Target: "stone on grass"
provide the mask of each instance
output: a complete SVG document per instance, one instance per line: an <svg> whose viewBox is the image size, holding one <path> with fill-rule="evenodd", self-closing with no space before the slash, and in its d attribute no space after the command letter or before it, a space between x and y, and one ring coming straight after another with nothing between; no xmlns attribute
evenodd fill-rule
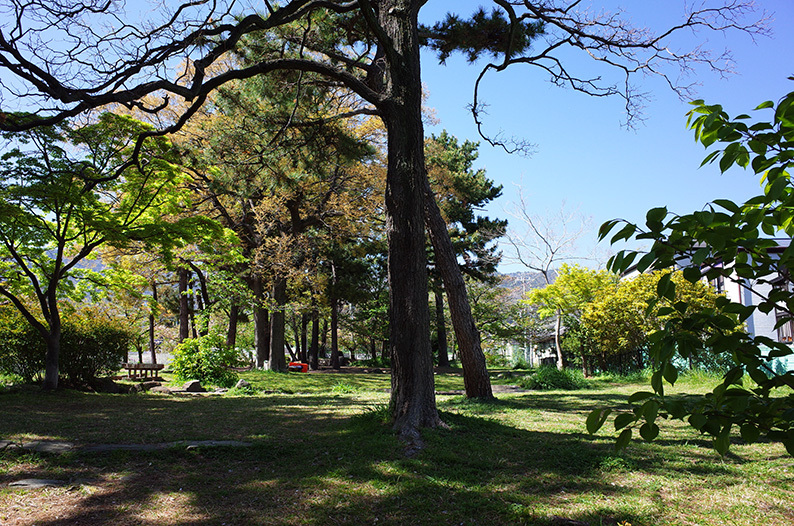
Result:
<svg viewBox="0 0 794 526"><path fill-rule="evenodd" d="M251 384L247 381L243 379L239 379L235 386L235 389L246 389L251 387Z"/></svg>
<svg viewBox="0 0 794 526"><path fill-rule="evenodd" d="M200 382L197 380L192 380L185 383L182 389L187 392L206 392L205 388L201 386Z"/></svg>
<svg viewBox="0 0 794 526"><path fill-rule="evenodd" d="M9 484L10 487L29 489L63 486L69 483L66 481L43 479L23 479Z"/></svg>

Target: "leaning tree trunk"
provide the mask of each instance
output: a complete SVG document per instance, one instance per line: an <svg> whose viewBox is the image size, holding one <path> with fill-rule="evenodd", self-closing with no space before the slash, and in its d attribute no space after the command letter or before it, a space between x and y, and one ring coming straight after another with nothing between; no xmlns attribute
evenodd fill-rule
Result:
<svg viewBox="0 0 794 526"><path fill-rule="evenodd" d="M413 447L421 447L418 428L443 425L438 414L435 401L432 353L429 334L430 330L424 228L424 183L425 179L424 139L421 111L421 85L417 14L423 2L419 0L384 0L379 3L378 16L380 25L389 41L383 43L385 63L384 78L385 97L379 106L387 129L388 159L386 193L386 227L388 239L388 268L390 288L390 341L392 390L390 404L395 430Z"/></svg>
<svg viewBox="0 0 794 526"><path fill-rule="evenodd" d="M270 359L268 363L268 369L275 371L285 372L287 369L287 364L285 354L285 318L284 307L287 302L287 282L285 277L279 276L275 276L272 291L272 298L277 306L271 314L270 335Z"/></svg>
<svg viewBox="0 0 794 526"><path fill-rule="evenodd" d="M450 239L446 223L442 216L427 178L424 178L425 217L436 259L436 263L443 281L449 304L451 318L459 350L459 354L463 369L465 390L467 398L493 398L492 390L485 359L481 346L480 335L473 318L469 302L465 282L459 268L454 248Z"/></svg>
<svg viewBox="0 0 794 526"><path fill-rule="evenodd" d="M438 345L438 365L441 367L449 366L449 360L447 344L446 324L443 299L443 293L440 289L436 289L434 292Z"/></svg>

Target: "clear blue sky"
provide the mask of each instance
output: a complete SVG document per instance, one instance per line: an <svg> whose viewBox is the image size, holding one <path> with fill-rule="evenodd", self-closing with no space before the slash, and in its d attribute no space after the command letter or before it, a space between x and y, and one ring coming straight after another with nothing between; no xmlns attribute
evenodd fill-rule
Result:
<svg viewBox="0 0 794 526"><path fill-rule="evenodd" d="M652 96L644 112L645 121L631 131L621 125L625 118L621 99L594 98L549 84L547 74L537 68L518 66L493 76L486 82L485 99L490 105L486 123L492 133L503 129L507 136L521 136L536 144L536 152L530 158L507 154L482 142L478 166L486 169L489 176L504 187L504 195L489 208L489 215L506 217L504 211L515 199L515 185L519 184L535 213L558 210L563 202L593 219L593 233L588 240L594 243L596 230L602 222L616 217L641 222L647 210L658 205L683 213L702 208L709 201L722 197L740 201L760 191L757 178L750 172L735 169L722 176L716 166L698 168L706 152L684 125L689 105L658 80L637 78L638 86ZM711 103L721 103L731 115L747 112L764 100L776 100L794 88L794 82L785 79L794 74L794 0L756 0L757 7L771 15L772 36L753 39L744 34L700 34L695 37L717 52L731 49L737 73L726 80L704 70L699 70L697 96ZM429 94L428 106L434 108L441 123L426 130L435 134L444 129L462 139L480 140L467 107L471 101L474 82L481 69L456 54L441 67L433 55L426 52L423 63L423 79ZM685 8L682 0L625 0L594 3L621 5L636 25L653 28L676 21ZM440 19L451 7L462 16L470 15L478 5L488 6L490 2L430 0L420 13L425 24ZM572 59L582 67L591 67L586 60ZM504 265L503 271L521 270L517 267Z"/></svg>

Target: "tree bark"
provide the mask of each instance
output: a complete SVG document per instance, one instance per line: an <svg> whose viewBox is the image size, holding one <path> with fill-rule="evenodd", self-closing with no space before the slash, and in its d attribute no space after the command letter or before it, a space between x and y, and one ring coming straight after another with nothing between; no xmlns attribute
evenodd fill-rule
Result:
<svg viewBox="0 0 794 526"><path fill-rule="evenodd" d="M49 333L45 337L46 348L45 369L45 374L43 384L43 390L54 390L58 388L59 374L59 363L60 343L61 331L59 320L56 327L51 326Z"/></svg>
<svg viewBox="0 0 794 526"><path fill-rule="evenodd" d="M319 313L315 309L311 315L311 342L309 350L309 365L312 370L319 370Z"/></svg>
<svg viewBox="0 0 794 526"><path fill-rule="evenodd" d="M270 358L267 368L274 371L287 372L287 364L285 354L285 319L284 308L287 298L287 281L285 277L277 276L273 280L272 297L276 305L275 310L271 313L270 336Z"/></svg>
<svg viewBox="0 0 794 526"><path fill-rule="evenodd" d="M303 312L300 317L301 331L301 345L300 360L304 363L308 363L308 327L310 319L310 314L307 312Z"/></svg>
<svg viewBox="0 0 794 526"><path fill-rule="evenodd" d="M302 345L301 332L301 324L300 317L293 313L292 318L293 331L293 335L295 340L295 361L303 361L301 356L305 356L305 350Z"/></svg>
<svg viewBox="0 0 794 526"><path fill-rule="evenodd" d="M327 346L328 324L328 320L324 318L323 323L321 334L321 342L319 350L319 357L323 358L327 358Z"/></svg>
<svg viewBox="0 0 794 526"><path fill-rule="evenodd" d="M436 264L443 281L448 300L452 324L454 329L464 376L464 384L467 398L493 399L492 390L485 359L481 346L480 335L473 318L469 302L465 282L459 268L454 248L450 239L446 224L441 214L428 180L425 175L424 181L425 217L436 259Z"/></svg>
<svg viewBox="0 0 794 526"><path fill-rule="evenodd" d="M181 342L189 337L189 307L187 294L189 277L189 271L185 268L179 268L178 273L179 311L179 341Z"/></svg>
<svg viewBox="0 0 794 526"><path fill-rule="evenodd" d="M237 303L233 303L230 308L228 326L226 341L226 346L229 348L234 348L236 345L237 328L239 316L239 306Z"/></svg>
<svg viewBox="0 0 794 526"><path fill-rule="evenodd" d="M262 278L254 275L251 279L251 287L254 298L253 312L254 324L254 342L256 353L256 364L257 368L264 368L270 357L270 347L269 318L268 311L263 307L264 293Z"/></svg>
<svg viewBox="0 0 794 526"><path fill-rule="evenodd" d="M436 314L436 318L438 345L438 366L445 367L449 366L449 360L447 344L447 339L444 307L443 292L437 289L434 293Z"/></svg>
<svg viewBox="0 0 794 526"><path fill-rule="evenodd" d="M149 341L149 348L151 355L152 364L157 364L155 337L155 320L154 311L153 307L150 311L148 323ZM157 283L153 280L151 284L152 294L152 300L156 303L158 299Z"/></svg>
<svg viewBox="0 0 794 526"><path fill-rule="evenodd" d="M424 137L421 112L421 82L417 16L423 0L386 0L380 2L377 15L388 42L382 42L385 62L384 78L385 98L380 107L387 130L388 159L386 193L386 226L388 241L388 269L390 288L390 341L392 390L390 404L395 429L411 449L421 447L418 429L442 425L435 404L433 365L429 334L429 314L424 227L424 184L426 180L424 152Z"/></svg>

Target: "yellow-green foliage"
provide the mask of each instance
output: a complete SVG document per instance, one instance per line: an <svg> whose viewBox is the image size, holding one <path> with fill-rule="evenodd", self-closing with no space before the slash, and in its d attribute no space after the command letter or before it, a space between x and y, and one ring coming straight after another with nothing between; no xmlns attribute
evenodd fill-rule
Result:
<svg viewBox="0 0 794 526"><path fill-rule="evenodd" d="M687 314L716 308L715 303L718 296L708 284L702 281L692 283L685 279L682 273L668 270L642 274L632 279L622 280L616 287L603 289L594 300L585 306L581 319L583 327L587 332L597 351L610 354L631 351L643 346L648 335L664 326L666 322L680 320ZM657 288L660 278L669 274L671 282L675 283L676 294L674 301L664 298L658 299Z"/></svg>

